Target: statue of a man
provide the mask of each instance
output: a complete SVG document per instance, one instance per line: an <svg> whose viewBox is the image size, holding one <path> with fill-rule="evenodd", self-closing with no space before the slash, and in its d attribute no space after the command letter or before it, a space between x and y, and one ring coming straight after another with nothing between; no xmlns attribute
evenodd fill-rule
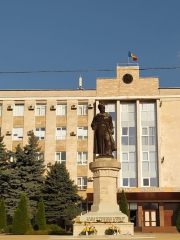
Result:
<svg viewBox="0 0 180 240"><path fill-rule="evenodd" d="M94 116L91 126L94 131L94 152L95 154L99 154L99 157L113 157L112 154L112 152L117 150L115 142L112 135L114 134L112 119L111 115L110 115L107 113L105 113L105 104L101 102L100 102L98 106L100 113Z"/></svg>

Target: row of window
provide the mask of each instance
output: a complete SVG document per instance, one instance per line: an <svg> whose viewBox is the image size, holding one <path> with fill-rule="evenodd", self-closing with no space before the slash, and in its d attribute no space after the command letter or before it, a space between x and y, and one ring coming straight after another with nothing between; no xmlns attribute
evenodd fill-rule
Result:
<svg viewBox="0 0 180 240"><path fill-rule="evenodd" d="M77 165L87 165L88 161L88 153L86 152L77 152ZM62 164L66 164L66 152L56 152L55 155L55 162L62 163ZM44 159L44 152L40 152L39 154L38 152L37 159L37 160ZM13 158L12 156L11 161L12 162L16 161L16 158Z"/></svg>
<svg viewBox="0 0 180 240"><path fill-rule="evenodd" d="M88 159L88 153L86 152L77 152L77 165L87 165ZM66 152L56 152L55 156L55 160L56 162L65 164L66 162Z"/></svg>
<svg viewBox="0 0 180 240"><path fill-rule="evenodd" d="M13 116L24 116L24 104L15 104L13 107L9 106L9 110L13 110ZM63 116L67 115L67 104L57 104L54 109L56 109L56 115ZM46 114L46 104L36 104L35 109L35 115L38 116L45 116ZM88 104L78 104L77 109L77 114L80 115L87 115L88 113ZM0 104L0 116L2 116L2 104ZM34 107L32 105L30 109L34 109Z"/></svg>
<svg viewBox="0 0 180 240"><path fill-rule="evenodd" d="M114 130L116 134L117 124L117 119L120 119L120 146L121 155L120 159L122 164L122 167L120 173L120 177L121 181L120 185L124 187L137 187L138 183L138 177L137 154L138 154L137 147L137 119L141 120L138 122L140 139L138 139L138 143L140 148L140 170L142 186L149 186L154 187L158 186L158 173L157 150L157 134L156 111L156 102L139 103L139 109L136 108L136 102L131 102L126 103L124 102L120 103L120 114L121 115L117 116L116 103L110 103L106 105L106 112L112 115ZM77 127L77 139L88 139L88 127ZM60 127L56 129L56 139L66 139L66 127ZM45 128L36 128L35 134L39 140L45 140Z"/></svg>
<svg viewBox="0 0 180 240"><path fill-rule="evenodd" d="M142 186L147 187L158 187L158 173L157 150L157 140L156 111L156 103L150 102L148 103L140 103L140 111L137 112L136 103L120 103L121 135L121 160L122 164L121 173L121 183L123 187L137 187L137 179L138 175L137 164L137 141L137 115L141 121L139 122L140 128L140 149L141 171L141 178Z"/></svg>
<svg viewBox="0 0 180 240"><path fill-rule="evenodd" d="M87 139L88 137L88 128L86 127L77 127L77 139ZM56 137L55 135L56 140L65 140L66 138L66 127L57 127L56 130ZM12 140L19 140L23 138L23 128L13 128ZM45 140L45 128L35 128L35 135L38 141L39 140Z"/></svg>

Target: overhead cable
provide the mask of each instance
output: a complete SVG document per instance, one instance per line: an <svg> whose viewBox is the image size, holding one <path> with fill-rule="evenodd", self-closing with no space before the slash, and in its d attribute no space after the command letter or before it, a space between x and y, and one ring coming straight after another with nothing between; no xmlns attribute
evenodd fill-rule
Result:
<svg viewBox="0 0 180 240"><path fill-rule="evenodd" d="M105 72L116 71L116 69L89 69L84 70L44 70L40 71L42 70L36 71L0 71L0 74L27 74L44 73L68 73L91 72ZM180 69L180 67L155 67L153 68L139 68L140 71L151 70L169 70ZM137 68L130 67L127 69L132 70L136 70L137 72Z"/></svg>

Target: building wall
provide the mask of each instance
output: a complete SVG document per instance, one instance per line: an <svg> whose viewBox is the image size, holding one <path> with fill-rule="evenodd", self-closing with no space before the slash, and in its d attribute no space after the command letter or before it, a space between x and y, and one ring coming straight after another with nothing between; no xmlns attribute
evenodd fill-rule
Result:
<svg viewBox="0 0 180 240"><path fill-rule="evenodd" d="M166 187L170 186L175 187L179 186L180 180L180 166L179 162L180 158L180 125L179 121L180 117L180 111L177 110L180 108L180 98L172 98L168 97L162 99L162 105L159 111L160 111L160 125L159 123L160 131L160 146L161 156L162 160L164 158L163 162L160 161L161 167L161 175L160 175L162 187Z"/></svg>
<svg viewBox="0 0 180 240"><path fill-rule="evenodd" d="M159 81L158 78L139 78L139 67L117 67L117 78L115 79L97 79L97 96L106 97L113 96L117 97L118 96L127 96L128 98L131 96L148 96L159 95L159 91L158 86ZM133 80L131 84L127 84L122 81L124 74L128 74L127 73L132 75L133 76Z"/></svg>
<svg viewBox="0 0 180 240"><path fill-rule="evenodd" d="M112 102L116 102L117 116L117 152L117 160L121 161L120 148L120 104L124 102L132 102L136 104L137 111L139 114L139 107L140 103L145 101L149 102L153 101L157 103L157 125L158 157L159 187L178 187L180 180L180 166L179 162L180 154L180 137L179 139L180 128L179 124L180 114L178 110L180 103L180 89L159 89L157 77L153 78L139 78L139 67L123 67L117 66L117 77L110 79L97 79L97 90L24 90L0 90L0 102L2 105L2 115L0 118L1 134L5 136L4 139L7 149L15 151L15 147L20 143L22 147L28 142L28 131L45 127L46 131L46 135L45 140L38 141L41 147L41 151L45 152L45 164L55 162L55 152L66 152L66 165L72 179L76 182L77 176L82 177L86 176L89 178L93 176L87 165L77 165L77 151L88 151L88 163L93 161L93 132L91 128L91 124L93 117L97 110L97 105L99 101ZM81 103L93 104L93 108L88 108L88 115L81 116L77 115L77 109L71 110L72 105L77 105ZM51 105L55 105L58 103L67 103L67 116L57 116L56 111L50 109ZM17 141L12 141L12 135L6 135L7 131L13 131L13 127L21 127L24 129L23 138ZM13 106L18 103L24 104L24 116L13 116L13 110L6 110L9 105ZM35 116L35 110L30 110L27 108L31 105L35 106L41 103L46 105L46 116ZM77 140L77 127L88 127L88 140ZM65 140L56 140L56 127L66 127L67 134ZM126 73L133 75L133 80L131 84L125 84L122 79ZM140 174L141 168L141 163L138 157L138 188L142 186ZM137 132L140 132L139 125L139 115L137 115ZM93 188L93 183L88 181L88 188ZM138 141L137 147L138 156L140 157L139 142ZM85 191L81 191L82 195L86 197ZM76 136L71 136L71 132L75 132ZM137 134L137 140L140 141L140 135ZM118 187L121 187L119 179L118 181Z"/></svg>

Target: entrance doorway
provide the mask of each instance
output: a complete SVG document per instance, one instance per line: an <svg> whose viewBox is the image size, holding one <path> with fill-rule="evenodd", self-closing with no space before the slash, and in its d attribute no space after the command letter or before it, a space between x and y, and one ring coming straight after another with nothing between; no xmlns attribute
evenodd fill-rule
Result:
<svg viewBox="0 0 180 240"><path fill-rule="evenodd" d="M156 210L146 210L142 212L144 213L144 215L143 220L144 218L144 226L157 226L156 215Z"/></svg>
<svg viewBox="0 0 180 240"><path fill-rule="evenodd" d="M134 226L137 226L137 210L138 206L137 208L137 203L128 203L128 207L129 211L130 222L134 223Z"/></svg>
<svg viewBox="0 0 180 240"><path fill-rule="evenodd" d="M143 203L143 226L148 227L160 226L159 225L159 217L158 213L159 205L158 203Z"/></svg>
<svg viewBox="0 0 180 240"><path fill-rule="evenodd" d="M134 226L136 226L136 220L137 210L130 210L130 214L129 212L130 216L130 222L134 223Z"/></svg>

